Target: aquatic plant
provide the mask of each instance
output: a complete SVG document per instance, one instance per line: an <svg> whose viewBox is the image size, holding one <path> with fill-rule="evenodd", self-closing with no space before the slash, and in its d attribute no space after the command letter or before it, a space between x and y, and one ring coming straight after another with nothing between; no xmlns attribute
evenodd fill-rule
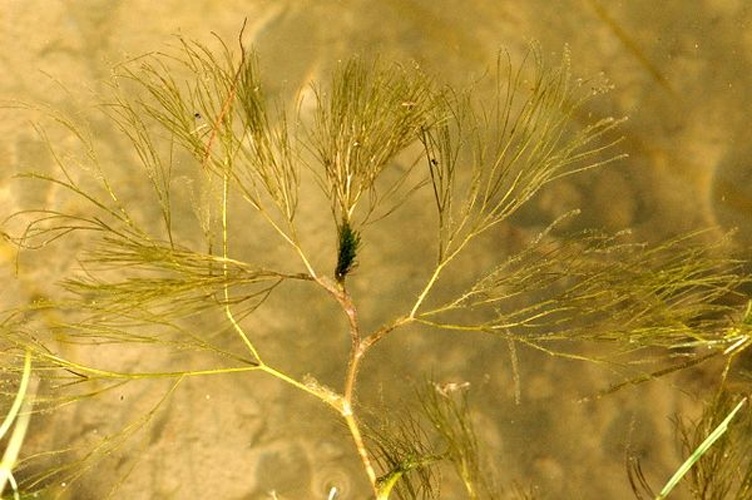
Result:
<svg viewBox="0 0 752 500"><path fill-rule="evenodd" d="M60 284L61 292L7 312L2 342L8 365L28 379L27 358L40 385L35 398L38 411L53 414L71 404L88 405L135 384L145 384L157 398L134 409L128 424L91 444L23 457L17 466L18 490L28 492L85 482L97 465L154 422L187 379L233 375L240 381L267 376L323 403L344 426L370 491L376 498L432 496L438 491L437 467L448 461L469 498L491 496L499 491L477 448L483 444L473 427L466 386L429 383L419 392L420 409L404 414L358 392L364 362L384 342L412 329L493 336L509 347L515 372L515 346L525 345L550 354L627 367L639 351L666 352L656 372L626 370L628 383L694 364L691 348L702 345L719 356L742 337L733 333L739 315L729 299L746 280L738 263L703 242L701 234L684 236L653 246L632 241L626 233L611 235L589 230L566 235L562 222L576 213L548 222L518 252L486 254L470 272L461 262L483 252L482 242L505 224L546 185L623 158L617 151L619 118L582 119L591 100L603 93L607 86L571 77L568 56L551 66L535 46L519 64L502 52L490 79L465 89L452 89L418 67L356 58L338 63L330 82L302 90L295 112L266 96L256 55L240 42L238 49L223 44L218 51L181 39L178 53L148 55L118 67L112 97L100 108L119 132L119 154L103 150L96 133L58 112L46 110L51 123L66 130L82 144L83 157L75 159L49 143L57 172L31 171L22 180L49 185L59 197L55 205L26 208L5 220L4 235L20 248L19 274L34 251L77 255ZM396 219L405 227L391 237L404 247L430 223L433 246L411 278L420 284L387 301L390 317L363 320L361 310L374 310L376 275L365 271L372 263L363 258L381 224ZM316 372L322 358L343 370L340 385L325 383ZM277 327L309 313L306 331L278 332ZM590 342L608 345L609 352L596 357L581 348ZM317 329L319 313L344 318ZM305 334L314 343L300 354L295 338ZM687 356L666 368L676 349L683 349ZM113 483L113 492L126 481L132 464ZM348 347L342 360L335 357L343 337ZM328 495L337 498L340 485L331 484Z"/></svg>

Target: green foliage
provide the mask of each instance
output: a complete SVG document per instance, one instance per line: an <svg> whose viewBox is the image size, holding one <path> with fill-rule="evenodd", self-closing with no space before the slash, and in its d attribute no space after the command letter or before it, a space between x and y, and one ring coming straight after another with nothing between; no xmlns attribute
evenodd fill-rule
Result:
<svg viewBox="0 0 752 500"><path fill-rule="evenodd" d="M750 437L750 426L752 422L748 408L744 408L747 398L732 394L725 390L720 392L714 400L707 405L701 417L694 422L687 419L677 419L676 424L684 453L688 458L656 496L640 466L639 460L632 456L628 457L628 468L630 483L637 498L654 498L659 499L670 498L673 490L685 475L689 477L688 490L693 499L747 499L752 493L752 464L749 453L751 444Z"/></svg>
<svg viewBox="0 0 752 500"><path fill-rule="evenodd" d="M622 363L616 354L706 346L720 354L747 338L728 299L747 281L738 263L702 243L702 234L685 236L654 246L632 243L627 234L607 235L594 231L556 237L557 221L513 255L499 255L475 276L466 276L457 263L480 239L505 222L546 185L622 157L612 151L618 119L602 118L579 127L574 124L589 101L603 92L596 84L571 78L568 56L558 65L547 65L535 46L518 67L505 55L499 57L490 93L447 88L415 67L351 60L339 64L328 86L314 86L312 113L302 103L292 119L282 104L268 101L255 55L240 47L238 56L225 44L218 52L182 39L178 56L150 55L118 68L113 100L101 106L133 154L112 165L97 156L97 138L66 117L51 112L50 118L80 141L86 154L79 165L50 145L58 173L28 173L25 179L46 183L61 192L60 204L29 208L7 218L4 229L22 251L43 250L54 244L70 252L80 244L76 266L62 278L60 295L8 312L3 350L33 359L33 372L46 384L40 408L55 410L74 402L80 405L126 384L151 383L164 394L126 426L81 455L59 452L66 465L49 465L46 454L28 457L22 487L30 491L79 479L153 418L186 378L214 375L270 376L322 402L344 423L372 493L378 498L431 496L437 489L437 467L448 461L470 499L494 496L465 394L434 386L422 396L423 417L406 417L395 427L387 409L375 411L382 421L366 426L364 415L378 405L357 397L362 360L387 337L396 337L410 325L455 332L480 332L502 338L513 349L518 343L558 355L594 360L578 352L586 341L611 345L610 363ZM368 332L358 314L360 304L345 287L372 226L425 192L435 220L435 260L423 263L425 280L409 304ZM339 363L345 374L341 387L329 388L303 369L284 368L249 323L283 287L338 306L345 320L349 351ZM334 248L327 251L335 272L323 271L308 229L324 203ZM138 348L140 363L125 368L108 366L105 360L121 356ZM143 180L149 189L136 195L127 189L133 176ZM308 308L290 303L287 313L304 314ZM158 361L170 355L170 369ZM327 328L316 335L339 335Z"/></svg>
<svg viewBox="0 0 752 500"><path fill-rule="evenodd" d="M35 392L34 388L30 390L30 385L36 385L31 379L31 354L27 352L24 358L23 370L20 381L11 406L0 425L0 439L4 439L8 435L7 443L0 464L0 493L5 491L6 484L10 484L15 499L21 498L17 482L13 474L13 469L20 453L31 416L32 408L32 400L28 394Z"/></svg>

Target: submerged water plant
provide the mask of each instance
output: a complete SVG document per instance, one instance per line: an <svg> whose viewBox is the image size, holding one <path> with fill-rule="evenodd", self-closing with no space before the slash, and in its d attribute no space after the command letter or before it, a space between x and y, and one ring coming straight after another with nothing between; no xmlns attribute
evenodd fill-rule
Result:
<svg viewBox="0 0 752 500"><path fill-rule="evenodd" d="M28 172L22 179L51 186L60 197L55 205L28 207L6 219L3 234L20 248L20 274L34 250L76 253L76 261L62 278L60 292L6 314L2 345L8 358L31 358L33 374L41 381L35 406L45 412L94 402L134 384L147 384L160 397L138 408L128 423L83 451L71 445L53 453L40 452L21 458L16 475L19 491L71 489L87 480L99 461L118 452L140 430L152 424L188 378L233 376L240 382L267 376L321 402L343 423L370 495L380 498L436 495L438 477L431 471L449 461L468 498L492 496L495 490L481 461L464 388L431 385L421 398L424 416L398 418L358 391L365 360L388 338L398 338L407 330L443 330L459 336L474 332L497 338L512 350L521 344L551 354L628 366L628 356L644 350L710 347L720 355L735 342L736 309L726 300L746 281L737 264L694 234L651 246L592 230L565 236L560 221L550 221L517 252L486 255L471 273L461 263L547 185L614 161L619 119L603 118L579 123L590 101L605 89L596 83L572 78L567 55L558 65L547 64L535 46L518 65L506 53L499 56L489 91L451 89L417 67L354 59L338 63L329 83L302 90L295 112L267 97L256 55L240 44L238 50L224 44L219 51L181 39L178 53L149 55L119 67L112 99L101 108L119 133L126 156L99 154L98 136L58 112L48 116L83 144L84 157L74 161L50 143L56 172ZM386 269L368 275L364 252L373 251L380 223L399 218L403 233L390 235L405 247L413 244L407 234L429 236L433 244L405 288L385 305L391 316L363 319L360 312L379 298L368 293ZM343 374L338 386L316 374L322 358ZM270 335L280 325L310 314L303 331ZM594 341L611 347L597 360L580 348ZM320 309L338 316L324 327L317 323ZM314 346L299 353L296 338L306 334ZM136 464L111 481L116 492ZM339 498L341 485L330 484L328 497ZM343 339L348 346L342 359L334 355ZM9 363L27 378L25 364Z"/></svg>

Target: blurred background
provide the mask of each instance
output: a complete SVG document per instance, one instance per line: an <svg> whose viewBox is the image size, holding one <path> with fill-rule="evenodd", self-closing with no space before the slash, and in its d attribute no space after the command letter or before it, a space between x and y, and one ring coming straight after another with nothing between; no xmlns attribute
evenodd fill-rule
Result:
<svg viewBox="0 0 752 500"><path fill-rule="evenodd" d="M535 200L535 212L546 221L570 209L582 208L581 223L616 231L630 227L641 239L656 240L694 228L715 227L717 235L735 227L738 250L752 258L752 129L749 125L752 65L752 5L742 0L653 1L543 0L514 1L494 0L340 0L201 0L196 2L128 0L4 0L0 18L0 118L0 201L5 216L32 200L45 200L50 193L24 192L10 177L22 171L39 169L45 147L32 126L33 117L8 102L44 103L85 119L94 114L97 95L105 94L114 65L176 43L175 35L215 45L214 33L234 50L240 27L247 18L245 40L257 48L270 93L287 99L312 81L327 77L333 64L354 54L377 55L385 60L414 61L448 81L465 86L489 72L501 48L520 58L531 40L538 40L547 59L555 64L568 49L576 77L605 76L615 88L597 103L599 115L628 116L620 149L630 156L607 168L548 188ZM633 392L628 389L597 402L578 403L579 399L601 388L594 367L539 358L533 368L522 366L522 402L515 405L508 355L488 339L473 339L447 359L424 358L425 367L442 377L471 364L476 367L478 415L484 429L484 448L501 483L530 485L541 498L632 498L624 469L624 451L627 444L640 451L657 487L680 462L669 419L678 412L693 411L697 402L668 384L646 384ZM333 436L342 430L328 424L326 410L268 379L250 382L219 378L184 388L151 436L139 445L139 459L115 498L210 498L324 498L330 485L338 485L344 498L364 498L362 474L346 442ZM15 278L12 250L2 247L2 280L11 284L1 296L9 303L40 293L55 262L45 262ZM111 416L82 413L67 414L66 421L34 428L30 446L65 446L72 434L89 432ZM72 498L100 498L109 483L103 478L101 486L92 480ZM117 416L129 406L114 401L110 411ZM484 352L483 357L466 358L467 351Z"/></svg>

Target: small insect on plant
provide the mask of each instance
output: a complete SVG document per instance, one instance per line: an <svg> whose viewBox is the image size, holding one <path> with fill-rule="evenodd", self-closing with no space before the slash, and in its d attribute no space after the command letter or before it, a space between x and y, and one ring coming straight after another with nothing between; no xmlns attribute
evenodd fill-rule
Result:
<svg viewBox="0 0 752 500"><path fill-rule="evenodd" d="M74 119L47 108L38 130L49 146L50 167L22 174L18 189L49 189L48 202L24 208L6 218L2 234L19 249L18 274L24 276L40 261L54 261L62 279L27 304L8 308L3 325L3 354L11 375L39 380L30 426L34 437L20 453L13 470L16 496L40 492L69 497L148 497L273 496L297 498L420 498L446 494L479 498L499 496L515 480L483 460L484 435L475 429L473 386L462 380L431 381L431 358L446 360L449 349L434 336L443 330L452 340L474 335L493 340L513 354L519 348L622 366L648 352L666 369L677 346L706 346L723 357L739 315L733 300L747 280L739 263L703 243L703 234L684 236L652 246L593 230L566 235L561 220L547 221L517 249L489 245L543 187L624 158L617 150L619 118L594 118L588 106L606 87L570 76L568 53L558 64L547 63L535 45L519 61L502 52L490 77L465 89L454 88L413 64L393 64L356 58L336 63L330 80L304 89L293 114L285 104L267 97L256 54L242 44L220 44L216 50L181 38L174 52L148 55L117 67L111 95L100 107L113 129L92 131ZM319 437L302 467L293 451L271 447L273 426ZM79 141L81 156L64 149L71 143L51 141L51 127ZM413 404L388 405L386 394L417 380L401 397ZM398 354L419 336L426 346L409 354L410 362L397 362ZM609 354L589 359L588 344L607 346ZM333 426L310 430L322 409ZM508 370L519 370L515 354Z"/></svg>

